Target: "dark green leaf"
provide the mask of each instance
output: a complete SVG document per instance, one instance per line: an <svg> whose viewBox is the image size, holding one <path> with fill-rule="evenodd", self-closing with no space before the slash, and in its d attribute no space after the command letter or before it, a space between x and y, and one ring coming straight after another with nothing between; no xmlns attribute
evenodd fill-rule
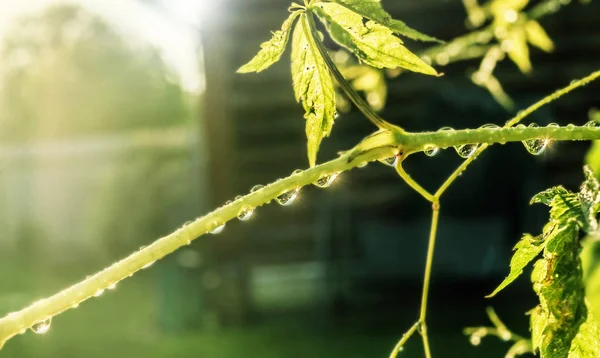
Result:
<svg viewBox="0 0 600 358"><path fill-rule="evenodd" d="M557 186L542 192L534 196L531 200L530 204L541 203L550 206L550 217L555 220L565 223L569 220L574 220L582 227L584 227L584 218L580 200L578 194L570 192L561 186Z"/></svg>
<svg viewBox="0 0 600 358"><path fill-rule="evenodd" d="M296 100L302 102L305 111L308 158L311 167L315 165L317 154L322 138L329 135L334 122L335 112L335 93L332 79L324 62L320 55L316 44L310 33L309 25L307 23L306 14L303 14L295 27L292 42L292 74L293 84Z"/></svg>
<svg viewBox="0 0 600 358"><path fill-rule="evenodd" d="M532 276L535 291L540 298L539 315L532 322L535 335L533 345L539 347L541 358L558 357L569 357L569 352L572 344L579 331L580 326L585 322L588 316L580 262L578 254L579 247L578 236L579 229L575 223L571 222L556 227L548 241L544 250L544 258L536 262ZM541 329L541 338L538 334Z"/></svg>
<svg viewBox="0 0 600 358"><path fill-rule="evenodd" d="M401 67L413 71L431 75L438 75L435 70L406 48L398 37L394 36L390 29L373 21L363 22L362 16L336 3L319 3L314 9L319 16L327 22L328 29L334 40L351 51L363 62L371 66L379 68L394 68Z"/></svg>
<svg viewBox="0 0 600 358"><path fill-rule="evenodd" d="M591 313L592 312L588 312L587 320L579 327L579 331L573 340L569 352L569 357L576 358L591 358L600 357L600 330Z"/></svg>
<svg viewBox="0 0 600 358"><path fill-rule="evenodd" d="M597 209L600 202L600 184L589 167L585 165L584 170L585 179L581 187L578 195L582 211L582 218L584 223L583 230L587 232L595 232L598 228L598 222L596 219Z"/></svg>
<svg viewBox="0 0 600 358"><path fill-rule="evenodd" d="M518 242L514 248L515 252L511 260L510 267L510 273L504 280L491 294L485 297L492 297L510 284L523 273L523 269L544 249L544 240L539 237L534 237L528 234L527 234Z"/></svg>
<svg viewBox="0 0 600 358"><path fill-rule="evenodd" d="M301 13L297 11L291 14L283 23L281 30L276 31L272 34L272 38L268 41L264 42L260 45L261 48L257 55L246 64L241 67L236 71L239 73L260 72L266 69L279 60L284 51L288 41L290 32L295 19Z"/></svg>
<svg viewBox="0 0 600 358"><path fill-rule="evenodd" d="M443 43L443 41L419 32L416 30L411 28L401 21L393 19L390 14L383 9L379 0L332 0L341 5L365 18L369 19L390 29L397 34L402 35L415 40Z"/></svg>

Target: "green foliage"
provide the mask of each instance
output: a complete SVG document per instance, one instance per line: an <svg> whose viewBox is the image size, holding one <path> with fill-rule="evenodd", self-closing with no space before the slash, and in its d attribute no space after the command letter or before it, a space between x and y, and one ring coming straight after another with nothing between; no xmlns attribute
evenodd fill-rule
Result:
<svg viewBox="0 0 600 358"><path fill-rule="evenodd" d="M298 11L293 11L283 24L281 30L276 31L272 34L272 38L268 41L264 42L260 45L261 49L254 58L237 70L238 73L257 72L261 72L269 67L280 59L286 47L293 24L300 12Z"/></svg>
<svg viewBox="0 0 600 358"><path fill-rule="evenodd" d="M395 33L415 40L443 43L443 41L427 35L409 27L404 22L392 18L390 14L385 11L382 7L379 0L334 0L332 1L345 7L349 10L361 16L388 28Z"/></svg>
<svg viewBox="0 0 600 358"><path fill-rule="evenodd" d="M510 273L498 287L489 295L487 297L492 297L510 284L522 274L524 268L543 250L545 241L541 236L535 237L527 234L516 244L514 249L516 251L511 260L510 267Z"/></svg>
<svg viewBox="0 0 600 358"><path fill-rule="evenodd" d="M305 14L304 13L294 30L292 45L292 75L294 92L297 101L301 101L305 111L308 158L311 167L315 165L318 149L324 136L328 136L332 128L335 115L335 93L332 78L324 62L320 57L317 45L311 35Z"/></svg>
<svg viewBox="0 0 600 358"><path fill-rule="evenodd" d="M407 49L399 38L393 35L392 30L373 21L368 21L363 24L363 17L356 13L340 5L333 3L320 3L314 7L315 12L327 23L329 32L334 40L352 52L363 62L373 67L380 68L394 68L401 67L416 72L432 75L437 75L436 71Z"/></svg>
<svg viewBox="0 0 600 358"><path fill-rule="evenodd" d="M526 235L516 246L517 251L511 261L511 273L491 295L494 295L513 281L522 271L525 266L543 250L542 258L536 261L531 277L534 289L540 300L540 304L530 312L531 316L532 345L534 351L539 350L541 357L597 357L600 353L600 336L597 326L588 310L585 295L582 266L580 256L580 230L587 232L595 231L597 227L596 216L600 199L600 185L589 168L585 167L585 179L578 193L573 193L562 187L555 187L539 193L532 198L531 203L541 203L550 206L550 222L545 225L541 239Z"/></svg>
<svg viewBox="0 0 600 358"><path fill-rule="evenodd" d="M296 101L301 102L305 112L308 160L311 167L315 166L318 152L322 139L330 135L336 115L336 106L335 91L331 71L337 71L322 44L322 38L316 38L313 20L313 11L326 22L328 32L335 41L355 54L360 61L373 67L394 69L399 67L429 75L437 75L436 71L404 46L402 40L393 33L424 41L440 41L432 37L420 33L400 21L392 19L376 0L341 0L334 2L311 1L306 7L294 3L290 8L291 14L283 24L281 30L274 32L271 39L261 44L261 49L255 57L238 69L238 73L259 72L278 62L287 45L290 32L293 31L292 39L291 72ZM358 82L369 89L372 85ZM299 15L300 19L293 25ZM346 81L338 77L338 81ZM369 20L363 23L363 19Z"/></svg>

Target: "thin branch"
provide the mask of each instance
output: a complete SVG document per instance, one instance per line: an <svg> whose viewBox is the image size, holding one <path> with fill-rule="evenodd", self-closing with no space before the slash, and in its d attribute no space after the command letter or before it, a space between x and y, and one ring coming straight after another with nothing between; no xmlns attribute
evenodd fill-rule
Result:
<svg viewBox="0 0 600 358"><path fill-rule="evenodd" d="M256 208L269 202L284 193L298 189L332 173L340 173L368 162L387 158L398 155L402 150L409 149L413 152L426 149L423 143L428 141L434 146L445 147L475 142L495 143L535 139L542 135L555 140L585 140L600 139L600 128L590 127L562 127L564 128L486 129L456 131L449 133L414 133L379 131L368 137L351 150L336 159L278 181L266 186L262 189L251 193L200 218L107 268L84 280L52 296L36 302L20 311L11 313L0 319L0 347L10 338L39 322L44 321L69 309L92 297L97 296L105 290L195 239L237 217L240 211L250 208ZM570 91L600 76L600 70L545 98L532 106L510 121L508 125L513 125L534 110ZM471 162L470 158L463 163L462 170ZM482 145L476 154L480 153L487 145ZM434 195L439 199L440 190Z"/></svg>

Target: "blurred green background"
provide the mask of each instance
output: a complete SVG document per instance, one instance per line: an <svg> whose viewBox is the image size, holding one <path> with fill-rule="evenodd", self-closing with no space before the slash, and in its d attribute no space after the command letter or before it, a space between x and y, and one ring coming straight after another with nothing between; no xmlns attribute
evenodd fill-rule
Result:
<svg viewBox="0 0 600 358"><path fill-rule="evenodd" d="M254 55L260 45L285 17L288 2L275 0L170 0L74 1L30 0L0 3L0 221L0 316L78 281L256 185L267 183L307 166L302 113L292 94L288 57L260 75L236 75L234 70ZM408 188L387 166L374 164L342 175L330 189L305 188L294 207L260 207L249 222L231 222L222 234L202 238L92 300L55 318L47 335L27 333L8 341L0 357L290 357L385 357L417 317L430 216L430 206ZM486 325L485 307L492 304L507 326L523 336L528 333L528 312L537 302L526 275L494 300L483 299L506 275L512 247L523 232L538 233L547 217L546 208L527 206L530 196L552 185L561 184L575 190L582 179L582 166L591 143L555 143L543 156L530 156L519 143L493 147L471 166L444 197L432 283L429 316L433 356L454 357L503 357L508 346L491 337L474 348L462 334L463 327ZM388 80L387 104L382 117L411 130L434 130L444 126L477 127L486 123L503 124L511 115L468 78L479 61L466 61L441 68L446 76L434 78L408 73ZM532 51L533 74L526 76L506 60L494 71L519 109L597 68L600 55L600 4L562 1L564 8L541 21L557 46L553 54ZM466 32L461 0L388 1L383 4L392 14L424 32L448 40ZM550 122L584 124L600 105L600 85L592 84L536 112L530 119L542 125ZM332 136L325 140L318 159L323 161L352 146L375 129L352 108L338 118ZM433 158L412 156L405 166L428 189L439 185L461 159L450 149ZM600 316L600 282L594 261L596 247L585 250L591 304ZM421 357L420 341L414 337L400 356ZM588 162L600 168L600 154L589 154ZM415 52L427 47L419 42L408 44Z"/></svg>

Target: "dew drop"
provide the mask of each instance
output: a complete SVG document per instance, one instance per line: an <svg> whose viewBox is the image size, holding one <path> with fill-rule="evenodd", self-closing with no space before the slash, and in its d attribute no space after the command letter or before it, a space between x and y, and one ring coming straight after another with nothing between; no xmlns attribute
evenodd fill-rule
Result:
<svg viewBox="0 0 600 358"><path fill-rule="evenodd" d="M38 334L43 334L47 333L50 329L51 325L51 317L47 319L36 323L29 328L35 333Z"/></svg>
<svg viewBox="0 0 600 358"><path fill-rule="evenodd" d="M526 140L522 142L524 146L530 154L537 155L538 155L542 154L545 150L550 140L542 138L538 138L536 139ZM527 127L532 128L536 128L539 126L535 123L532 123Z"/></svg>
<svg viewBox="0 0 600 358"><path fill-rule="evenodd" d="M474 346L478 346L481 342L481 337L477 335L471 335L470 339L470 343Z"/></svg>
<svg viewBox="0 0 600 358"><path fill-rule="evenodd" d="M246 221L250 219L252 216L254 211L255 210L250 207L243 207L240 211L237 216L238 219L242 221Z"/></svg>
<svg viewBox="0 0 600 358"><path fill-rule="evenodd" d="M357 168L363 168L367 166L368 165L368 161L367 163L366 161L362 163L358 165L357 164Z"/></svg>
<svg viewBox="0 0 600 358"><path fill-rule="evenodd" d="M254 192L262 189L263 187L264 189L264 185L259 185L261 184L257 185L256 185L251 188L250 192Z"/></svg>
<svg viewBox="0 0 600 358"><path fill-rule="evenodd" d="M71 308L74 309L79 307L79 303L76 303L72 305Z"/></svg>
<svg viewBox="0 0 600 358"><path fill-rule="evenodd" d="M573 130L575 127L575 125L571 123L570 122L567 126L568 131L569 130Z"/></svg>
<svg viewBox="0 0 600 358"><path fill-rule="evenodd" d="M454 147L457 153L460 157L465 158L465 159L470 157L475 153L479 146L479 144L466 144L464 145L456 146Z"/></svg>
<svg viewBox="0 0 600 358"><path fill-rule="evenodd" d="M560 126L556 123L551 123L547 125L547 128L559 128Z"/></svg>
<svg viewBox="0 0 600 358"><path fill-rule="evenodd" d="M424 148L424 154L430 157L432 157L436 155L439 151L439 148L435 146L431 145L426 145Z"/></svg>
<svg viewBox="0 0 600 358"><path fill-rule="evenodd" d="M339 174L340 173L333 173L323 176L313 183L316 186L320 188L326 188L330 187L335 180Z"/></svg>
<svg viewBox="0 0 600 358"><path fill-rule="evenodd" d="M213 222L214 229L209 232L212 234L217 234L221 233L224 229L225 228L225 224L219 224L215 222Z"/></svg>
<svg viewBox="0 0 600 358"><path fill-rule="evenodd" d="M439 129L438 132L445 131L454 131L454 129L450 127L443 127Z"/></svg>
<svg viewBox="0 0 600 358"><path fill-rule="evenodd" d="M302 172L302 171L301 169L297 169L293 171L292 174L292 175L296 175Z"/></svg>
<svg viewBox="0 0 600 358"><path fill-rule="evenodd" d="M107 289L112 290L116 289L117 285L116 281L115 283L110 284L107 288Z"/></svg>
<svg viewBox="0 0 600 358"><path fill-rule="evenodd" d="M101 289L99 290L94 293L94 297L98 297L102 295L104 293L104 289ZM148 266L150 265L146 265L145 267L144 265L144 268Z"/></svg>
<svg viewBox="0 0 600 358"><path fill-rule="evenodd" d="M398 157L396 156L392 156L394 157L391 157L379 160L382 163L389 166L395 167L397 163L398 159Z"/></svg>
<svg viewBox="0 0 600 358"><path fill-rule="evenodd" d="M286 192L282 194L275 198L276 202L282 206L286 206L290 205L294 202L297 197L300 190L300 188L296 188L296 189Z"/></svg>
<svg viewBox="0 0 600 358"><path fill-rule="evenodd" d="M600 123L596 121L590 121L585 124L586 127L596 128L600 127Z"/></svg>
<svg viewBox="0 0 600 358"><path fill-rule="evenodd" d="M480 128L485 129L497 129L501 127L495 124L485 124L480 127Z"/></svg>

